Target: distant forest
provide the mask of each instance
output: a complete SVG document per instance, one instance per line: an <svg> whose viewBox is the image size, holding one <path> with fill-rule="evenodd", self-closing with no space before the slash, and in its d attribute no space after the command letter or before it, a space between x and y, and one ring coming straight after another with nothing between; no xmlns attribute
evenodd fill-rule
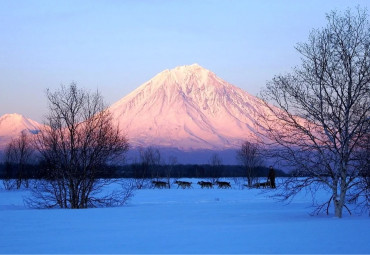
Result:
<svg viewBox="0 0 370 255"><path fill-rule="evenodd" d="M234 165L228 165L214 166L206 164L204 165L184 165L180 164L174 165L153 165L151 166L139 164L131 164L122 166L110 165L101 166L98 172L97 178L169 178L209 178L232 177L246 177L246 172L242 166ZM42 164L32 165L31 164L23 166L22 174L22 178L29 179L38 179L45 178L46 176L47 167ZM0 179L8 179L17 178L19 175L19 171L17 165L15 165L0 163ZM269 169L266 167L256 167L254 171L253 171L256 177L267 177ZM279 177L289 176L290 175L281 170L275 168L276 176Z"/></svg>

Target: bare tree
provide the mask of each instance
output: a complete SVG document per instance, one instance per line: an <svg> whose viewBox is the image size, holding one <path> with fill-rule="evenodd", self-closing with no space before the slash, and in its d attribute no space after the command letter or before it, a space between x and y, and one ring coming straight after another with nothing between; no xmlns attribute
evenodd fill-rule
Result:
<svg viewBox="0 0 370 255"><path fill-rule="evenodd" d="M261 151L261 150L260 146L256 143L252 143L248 141L245 141L237 152L237 159L243 166L245 170L248 186L251 187L255 181L256 177L257 177L256 168L262 164Z"/></svg>
<svg viewBox="0 0 370 255"><path fill-rule="evenodd" d="M34 151L33 147L31 145L31 141L26 131L23 131L19 137L11 140L11 142L7 146L5 151L6 163L7 167L10 167L12 171L16 171L16 189L20 189L23 182L27 189L29 184L28 178L29 177L25 178L25 171L26 167L30 164L32 155ZM12 186L7 184L6 186L10 187ZM6 182L10 182L7 179Z"/></svg>
<svg viewBox="0 0 370 255"><path fill-rule="evenodd" d="M142 168L146 174L151 176L151 178L159 178L159 166L161 161L161 157L160 153L158 149L153 147L147 147L146 149L142 148L139 149L140 157L141 164Z"/></svg>
<svg viewBox="0 0 370 255"><path fill-rule="evenodd" d="M212 183L214 184L218 181L222 174L223 168L222 164L222 160L220 157L217 153L213 153L209 161L209 165L210 165L208 176L209 176Z"/></svg>
<svg viewBox="0 0 370 255"><path fill-rule="evenodd" d="M326 16L328 23L325 28L311 31L308 42L297 45L296 49L301 55L302 65L295 68L291 74L275 76L262 92L262 96L265 101L278 106L278 108L266 103L270 111L260 118L259 123L266 132L267 137L272 141L269 145L274 155L295 172L295 176L285 182L285 191L279 194L285 199L290 198L306 187L316 185L323 185L331 190L331 195L328 200L318 205L318 211L329 206L333 201L335 216L340 218L347 202L351 200L351 190L357 186L360 175L358 159L356 155L361 148L361 141L369 134L370 122L370 29L367 12L357 7L355 15L350 9L343 13L332 12Z"/></svg>
<svg viewBox="0 0 370 255"><path fill-rule="evenodd" d="M37 136L35 143L43 161L47 167L47 178L40 183L34 191L34 197L28 201L32 206L41 207L80 208L117 205L122 203L121 192L103 193L103 188L112 182L109 180L99 179L99 175L107 164L114 162L123 162L125 154L129 147L128 140L121 133L119 127L113 124L111 114L104 105L102 97L98 92L90 93L77 88L76 84L72 84L68 87L62 86L57 92L46 91L49 104L49 113L46 119L46 126Z"/></svg>
<svg viewBox="0 0 370 255"><path fill-rule="evenodd" d="M360 148L356 156L358 161L357 167L359 170L359 177L354 180L353 188L349 190L350 196L349 202L357 203L359 208L362 210L367 210L370 214L370 133L368 133L365 138L361 140L360 144Z"/></svg>
<svg viewBox="0 0 370 255"><path fill-rule="evenodd" d="M176 157L171 155L168 159L168 164L166 165L165 172L166 170L165 174L169 188L171 188L171 179L173 172L174 169L176 164L177 164L177 159Z"/></svg>
<svg viewBox="0 0 370 255"><path fill-rule="evenodd" d="M158 149L153 147L148 147L146 148L140 147L138 148L139 152L139 161L136 165L135 163L133 169L138 190L144 187L147 182L148 184L148 178L155 178L159 179L159 172L158 172L161 159L161 157L160 153Z"/></svg>
<svg viewBox="0 0 370 255"><path fill-rule="evenodd" d="M131 170L132 170L135 183L135 187L138 189L140 189L144 188L145 185L146 187L146 183L150 183L149 182L146 178L147 178L145 173L141 165L137 160L136 157L133 162L133 164L131 164Z"/></svg>

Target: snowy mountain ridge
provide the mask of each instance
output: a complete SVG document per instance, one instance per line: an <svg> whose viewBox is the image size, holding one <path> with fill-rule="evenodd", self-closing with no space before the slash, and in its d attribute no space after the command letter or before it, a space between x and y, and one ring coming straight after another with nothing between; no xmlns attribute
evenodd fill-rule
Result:
<svg viewBox="0 0 370 255"><path fill-rule="evenodd" d="M261 106L261 100L218 77L212 72L196 64L186 66L182 66L163 71L114 104L109 108L121 128L126 132L131 143L135 146L146 146L151 145L177 148L183 150L196 150L200 149L221 150L239 147L242 141L247 138L252 139L255 135L255 117L258 110Z"/></svg>
<svg viewBox="0 0 370 255"><path fill-rule="evenodd" d="M164 70L109 107L115 121L127 136L133 149L140 147L154 146L163 149L168 155L173 154L177 155L179 159L187 158L186 164L195 161L195 157L199 156L198 162L207 162L210 153L223 151L223 155L229 155L230 162L236 159L232 152L239 148L242 142L247 139L250 141L256 138L256 119L261 111L268 111L260 99L233 85L220 78L216 74L196 64ZM33 134L41 128L41 124L17 114L6 114L0 118L0 149L4 149L11 139L18 136L24 129ZM182 152L188 153L186 157Z"/></svg>
<svg viewBox="0 0 370 255"><path fill-rule="evenodd" d="M16 138L20 135L22 131L26 131L31 134L35 134L36 133L41 129L42 125L39 123L31 119L27 118L22 115L15 113L11 114L6 114L0 117L0 149L4 149L9 142L10 142L12 138Z"/></svg>

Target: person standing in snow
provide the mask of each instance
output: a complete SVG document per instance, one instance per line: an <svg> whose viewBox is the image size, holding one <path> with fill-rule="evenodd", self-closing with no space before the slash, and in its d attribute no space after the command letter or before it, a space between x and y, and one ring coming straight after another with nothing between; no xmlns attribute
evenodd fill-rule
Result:
<svg viewBox="0 0 370 255"><path fill-rule="evenodd" d="M271 165L269 170L268 177L268 181L270 181L271 188L276 188L275 181L275 172L273 168L272 167Z"/></svg>

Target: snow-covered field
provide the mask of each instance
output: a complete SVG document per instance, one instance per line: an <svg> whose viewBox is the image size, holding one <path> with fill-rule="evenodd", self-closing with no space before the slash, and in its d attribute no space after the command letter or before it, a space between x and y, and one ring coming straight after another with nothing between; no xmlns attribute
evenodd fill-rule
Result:
<svg viewBox="0 0 370 255"><path fill-rule="evenodd" d="M240 189L233 183L233 188L228 190L220 189L201 189L195 184L197 180L192 180L194 189L178 189L174 186L170 189L151 189L137 190L127 206L118 208L107 208L76 210L63 210L59 209L45 210L28 209L23 204L22 198L28 195L27 191L10 191L0 190L0 253L203 253L352 253L370 253L370 221L368 216L346 215L341 220L327 215L309 216L312 210L310 197L303 194L287 205L278 202L269 197L271 193L253 189Z"/></svg>

